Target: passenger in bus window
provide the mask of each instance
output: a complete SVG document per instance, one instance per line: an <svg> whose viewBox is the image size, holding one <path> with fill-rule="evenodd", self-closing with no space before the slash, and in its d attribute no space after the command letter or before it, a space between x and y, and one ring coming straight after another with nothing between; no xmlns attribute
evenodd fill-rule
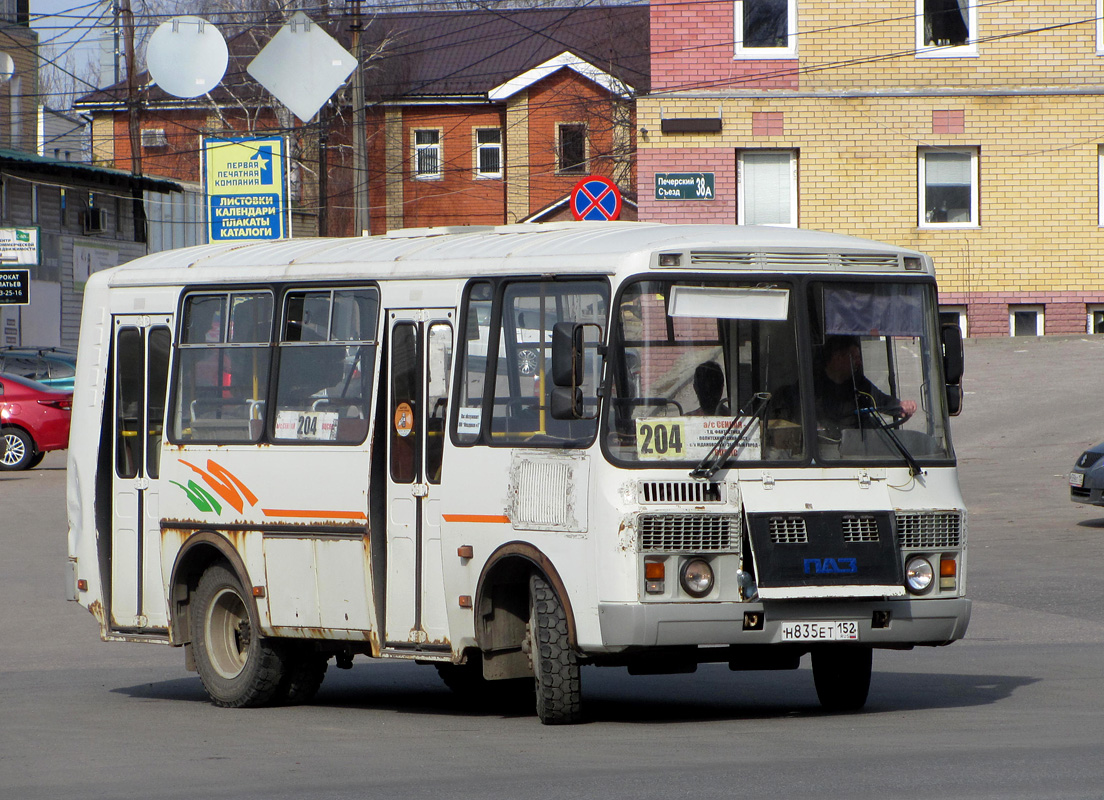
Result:
<svg viewBox="0 0 1104 800"><path fill-rule="evenodd" d="M861 426L860 409L873 408L892 415L897 419L903 421L911 417L917 409L915 401L897 399L879 389L864 375L861 340L854 335L833 335L826 337L821 354L822 366L815 374L814 387L818 425L823 425L831 432L844 428L856 428Z"/></svg>
<svg viewBox="0 0 1104 800"><path fill-rule="evenodd" d="M693 415L721 416L730 414L728 405L723 399L725 387L725 380L722 368L716 361L706 361L699 365L694 372L693 386L699 405L697 410L689 412Z"/></svg>

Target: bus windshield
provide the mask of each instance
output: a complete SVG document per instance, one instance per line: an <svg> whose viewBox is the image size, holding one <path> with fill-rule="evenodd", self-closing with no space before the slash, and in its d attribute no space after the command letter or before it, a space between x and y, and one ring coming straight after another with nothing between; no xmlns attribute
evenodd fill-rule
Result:
<svg viewBox="0 0 1104 800"><path fill-rule="evenodd" d="M950 456L945 421L945 400L935 358L939 351L934 322L934 291L926 284L821 281L808 284L682 281L642 280L625 287L614 320L616 347L612 348L610 400L606 413L606 447L614 461L656 466L697 465L719 456L726 462L866 462L899 464ZM810 349L800 345L799 326L808 324Z"/></svg>

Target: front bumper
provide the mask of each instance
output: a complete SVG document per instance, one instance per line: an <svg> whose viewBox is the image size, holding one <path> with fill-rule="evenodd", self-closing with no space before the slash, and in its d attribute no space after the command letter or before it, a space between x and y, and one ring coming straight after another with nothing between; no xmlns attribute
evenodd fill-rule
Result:
<svg viewBox="0 0 1104 800"><path fill-rule="evenodd" d="M903 599L836 601L781 601L726 603L609 603L599 604L599 620L604 648L613 652L624 648L728 644L781 644L781 626L783 622L799 621L856 620L859 624L859 642L877 647L948 644L965 636L971 613L971 601L964 598L918 600ZM747 613L762 614L762 629L744 630ZM889 611L888 625L875 628L873 621L875 612Z"/></svg>

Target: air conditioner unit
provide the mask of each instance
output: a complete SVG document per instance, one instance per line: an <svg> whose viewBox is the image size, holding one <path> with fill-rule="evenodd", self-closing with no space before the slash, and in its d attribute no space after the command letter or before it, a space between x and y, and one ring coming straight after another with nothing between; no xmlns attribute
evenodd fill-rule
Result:
<svg viewBox="0 0 1104 800"><path fill-rule="evenodd" d="M83 228L85 233L103 233L106 229L106 212L101 208L92 207L83 212Z"/></svg>
<svg viewBox="0 0 1104 800"><path fill-rule="evenodd" d="M155 129L150 128L141 130L141 146L145 148L166 147L168 143L166 138L164 129Z"/></svg>

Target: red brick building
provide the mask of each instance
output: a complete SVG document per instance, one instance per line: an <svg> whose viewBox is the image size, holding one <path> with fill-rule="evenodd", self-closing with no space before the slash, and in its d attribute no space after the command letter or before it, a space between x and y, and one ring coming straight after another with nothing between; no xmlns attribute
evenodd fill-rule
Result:
<svg viewBox="0 0 1104 800"><path fill-rule="evenodd" d="M365 23L361 37L365 87L367 166L358 168L353 159L353 114L347 86L306 125L278 107L245 70L267 38L244 34L230 41L231 60L224 81L206 97L180 101L151 84L142 94L140 122L143 172L199 184L203 138L282 134L290 140L294 235L357 235L354 186L368 184L368 217L372 234L405 227L506 223L569 214L563 201L580 178L593 174L612 178L630 201L635 199L635 96L648 91L649 43L647 6L610 7L376 15ZM82 97L76 109L93 116L93 156L100 164L131 166L125 86L121 84ZM347 25L335 23L328 30L349 49ZM626 203L622 218L634 218L635 203Z"/></svg>

